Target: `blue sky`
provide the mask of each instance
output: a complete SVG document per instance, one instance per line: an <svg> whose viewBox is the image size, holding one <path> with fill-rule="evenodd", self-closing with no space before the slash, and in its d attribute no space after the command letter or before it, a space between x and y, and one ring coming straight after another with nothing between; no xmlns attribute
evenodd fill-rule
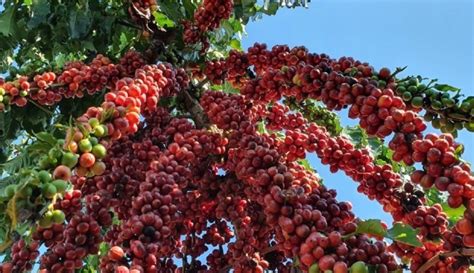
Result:
<svg viewBox="0 0 474 273"><path fill-rule="evenodd" d="M405 75L421 75L431 78L437 78L442 83L447 83L460 88L465 95L474 95L473 10L473 3L469 0L313 0L308 9L299 8L292 10L280 9L276 16L266 17L247 26L247 34L242 45L246 48L256 42L264 42L271 46L277 44L287 44L291 46L305 45L311 52L326 53L335 58L343 56L351 56L357 59L368 62L377 68L385 66L391 68L408 66ZM365 219L378 218L391 224L391 217L382 211L381 206L356 192L356 184L341 173L331 174L328 167L320 164L318 159L310 158L311 164L316 168L327 185L338 190L339 199L352 201L357 216ZM458 140L466 145L464 159L474 163L474 133L462 132ZM344 125L356 124L353 120L348 120L346 112L339 112Z"/></svg>

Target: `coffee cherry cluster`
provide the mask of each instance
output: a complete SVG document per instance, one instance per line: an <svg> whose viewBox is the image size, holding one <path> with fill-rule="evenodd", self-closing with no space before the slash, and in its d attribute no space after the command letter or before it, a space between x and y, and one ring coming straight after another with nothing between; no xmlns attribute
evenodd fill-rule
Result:
<svg viewBox="0 0 474 273"><path fill-rule="evenodd" d="M113 218L112 220L113 215L110 211L111 204L112 202L112 198L110 193L104 190L101 190L93 194L86 195L86 205L88 213L93 219L96 219L100 226L104 227L108 227L112 224Z"/></svg>
<svg viewBox="0 0 474 273"><path fill-rule="evenodd" d="M349 58L332 59L328 56L309 53L304 47L275 46L270 50L263 44L255 44L247 53L232 51L227 59L208 61L204 73L213 84L221 84L228 81L241 91L240 95L229 95L222 92L205 92L190 113L208 116L202 120L172 117L183 108L170 112L157 106L160 98L177 95L188 87L190 79L184 70L172 68L169 64L147 65L137 52L126 53L117 66L100 54L88 66L80 62L69 63L59 75L47 72L33 78L21 77L12 82L0 82L0 101L24 106L28 97L44 105L53 105L65 97L79 97L109 88L102 105L89 108L67 132L66 140L40 159L42 186L38 197L57 202L42 217L33 236L35 243L44 242L48 249L41 259L41 272L73 272L81 267L86 255L97 254L99 243L104 240L113 247L101 259L101 271L108 272L219 272L232 268L235 272L263 272L269 269L283 269L286 258L295 257L303 271L366 272L369 265L379 273L398 270L395 258L389 251L413 260L411 270L416 270L437 253L474 245L473 180L469 167L457 158L460 148L449 135L422 135L426 127L418 113L418 101L408 107L398 95L398 82L387 68L376 71L368 64ZM425 188L433 186L449 193L449 205L453 207L464 205L467 209L453 231L448 229L447 218L439 205L425 206L423 193L413 184L404 181L388 164L376 165L368 149L357 149L345 136L334 137L319 124L307 122L304 115L278 103L282 98L297 103L309 98L323 102L331 110L349 109L349 117L358 119L361 127L370 135L384 138L393 134L389 146L394 152L393 159L407 164L422 163L423 169L412 174L412 181ZM381 239L355 233L359 222L353 213L351 203L336 200L336 192L320 185L318 177L295 161L305 157L306 152L313 152L334 172L341 170L359 183L358 191L379 202L394 218L421 230L419 237L424 243L420 248L397 243L388 248ZM194 22L184 22L184 41L190 43L201 41L205 51L207 40L205 32L216 29L222 20L231 17L233 3L229 0L204 0L194 15ZM430 270L453 272L466 269L467 259L462 257L443 260ZM134 19L143 20L156 8L156 1L132 2ZM17 247L12 262L1 265L2 271L26 266L22 247ZM174 264L173 258L191 259L190 265L179 267ZM69 181L75 186L73 192L65 192ZM196 259L204 257L210 263L206 265ZM430 241L440 239L439 245ZM101 229L107 234L103 239Z"/></svg>
<svg viewBox="0 0 474 273"><path fill-rule="evenodd" d="M129 51L128 51L120 58L118 68L121 77L133 76L135 71L140 68L144 66L146 62L143 57L139 52L131 50ZM153 0L149 3L149 4L153 5Z"/></svg>
<svg viewBox="0 0 474 273"><path fill-rule="evenodd" d="M463 204L463 198L470 199L474 197L473 185L474 183L474 177L470 175L472 169L466 164L458 164L457 154L456 150L460 144L455 143L451 135L443 134L439 136L434 134L427 134L424 139L414 141L413 144L414 151L412 155L414 161L422 163L425 169L416 171L410 176L415 183L420 183L423 187L428 188L434 185L439 191L447 191L449 195L448 202L451 207L457 208Z"/></svg>
<svg viewBox="0 0 474 273"><path fill-rule="evenodd" d="M76 249L75 245L68 243L61 244L56 245L41 256L40 263L40 273L66 272L70 273L75 272L75 269L79 269L83 267L82 259L85 253L83 249Z"/></svg>
<svg viewBox="0 0 474 273"><path fill-rule="evenodd" d="M268 129L272 130L276 130L289 129L294 130L302 127L306 121L302 114L298 112L294 113L290 113L289 107L278 103L276 103L271 106L267 108L259 106L255 109L257 116L261 117L266 123Z"/></svg>
<svg viewBox="0 0 474 273"><path fill-rule="evenodd" d="M48 228L46 228L38 227L34 233L32 234L32 238L37 241L44 243L46 247L50 248L56 244L63 241L64 237L64 224L52 224L52 226Z"/></svg>
<svg viewBox="0 0 474 273"><path fill-rule="evenodd" d="M129 51L120 60L118 65L113 64L110 59L102 55L98 55L88 64L78 61L66 64L63 71L58 74L51 72L35 75L32 80L25 76L21 76L16 80L0 84L0 107L3 110L7 104L14 104L19 107L24 107L27 103L27 99L30 98L38 103L42 105L51 106L56 104L65 98L79 98L83 97L85 93L93 94L105 88L112 88L119 77L133 76L136 69L143 67L145 63L142 56L135 51Z"/></svg>
<svg viewBox="0 0 474 273"><path fill-rule="evenodd" d="M184 32L184 39L185 43L196 43L200 41L204 43L203 48L207 48L206 44L208 43L205 37L205 33L213 30L219 27L221 20L227 19L231 16L233 8L233 0L204 0L198 8L194 14L194 22L185 21L183 22Z"/></svg>
<svg viewBox="0 0 474 273"><path fill-rule="evenodd" d="M11 261L4 263L0 265L0 272L23 272L30 271L33 267L34 263L40 254L39 250L39 244L36 240L28 244L22 239L13 244L11 250L12 251L11 256Z"/></svg>
<svg viewBox="0 0 474 273"><path fill-rule="evenodd" d="M315 183L311 185L311 181L307 178L298 179L300 175L304 178L304 171L300 170L295 166L290 164L292 172L278 162L280 155L274 147L273 142L263 136L259 137L255 136L255 127L249 126L242 132L242 124L249 122L250 117L244 114L245 104L241 103L235 103L233 117L236 125L229 128L228 123L220 122L219 118L227 112L229 108L220 108L210 103L208 97L201 102L211 120L217 124L221 124L223 130L240 130L245 136L239 141L227 164L226 169L233 170L238 178L244 181L259 192L270 191L262 200L261 195L250 193L250 197L263 206L266 217L266 222L272 226L276 226L276 237L285 253L298 253L303 264L308 268L313 264L317 262L319 266L331 270L336 261L328 254L315 257L310 254L300 253L302 243L310 234L313 227L323 232L342 230L344 226L353 227L353 232L355 226L352 222L354 217L350 210L350 205L346 203L336 203L335 198L335 191L329 191ZM389 264L379 267L386 269L379 272L386 272L389 267L393 270L397 267L392 256L387 256L384 260ZM255 253L250 246L243 250L246 253ZM374 258L372 262L378 264L384 262L379 258ZM231 99L227 94L223 98L221 94L220 100ZM298 204L305 205L304 209L296 209ZM246 270L257 272L261 269L250 268ZM254 266L261 266L258 262L253 262ZM244 266L248 264L245 262L239 263ZM311 254L313 248L307 248ZM299 135L296 139L303 141ZM338 268L345 266L338 264ZM231 139L229 143L234 144Z"/></svg>
<svg viewBox="0 0 474 273"><path fill-rule="evenodd" d="M418 109L411 110L404 103L402 98L396 96L392 90L397 90L397 84L389 69L383 68L377 73L366 63L362 63L351 58L331 59L326 55L310 54L303 48L288 49L284 46L277 46L268 51L265 45L255 44L246 55L249 62L249 67L253 66L257 76L255 79L248 78L240 90L248 103L259 104L274 103L283 97L292 96L298 101L308 98L316 99L325 103L328 108L338 110L349 106L349 117L360 119L360 125L370 134L383 138L394 133L394 137L388 145L394 152L393 159L411 165L416 161L424 163L424 170L415 172L413 178L414 182L420 183L423 176L423 185L430 186L434 184L436 179L439 186L450 193L449 204L456 208L471 198L471 179L470 168L457 160L448 159L456 150L457 144L450 140L441 154L437 153L436 157L443 156L443 152L447 152L446 159L448 166L444 166L441 162L427 162L427 152L413 147L423 140L422 132L427 128L417 113ZM392 178L390 190L383 194L378 194L386 210L392 212L396 220L404 220L407 213L417 211L422 203L415 200L421 194L410 187L409 191L396 188L401 186L400 177L387 173L386 177L381 177L374 181L372 176L364 178L363 172L350 166L366 166L371 160L366 162L357 160L356 152L352 164L344 166L351 161L349 156L336 161L340 166L332 163L332 170L342 169L352 177L366 185L358 188L368 194L374 194L378 190L383 190L387 185L384 180ZM461 183L452 183L452 169ZM305 128L298 137L304 143L306 138L303 133L309 130ZM466 210L465 217L471 219L470 212ZM328 153L337 159L341 154ZM328 142L330 147L338 142ZM369 191L363 190L364 186L372 189ZM319 155L324 157L324 153L318 152ZM375 167L369 167L370 173ZM431 140L431 135L425 137ZM434 149L430 155L434 156Z"/></svg>
<svg viewBox="0 0 474 273"><path fill-rule="evenodd" d="M442 212L442 208L440 204L436 204L431 207L420 207L416 210L410 213L405 219L414 227L420 229L419 235L425 237L429 240L434 240L440 238L443 233L447 230L448 222L446 214Z"/></svg>
<svg viewBox="0 0 474 273"><path fill-rule="evenodd" d="M99 243L101 242L100 227L96 220L94 220L91 216L77 213L71 219L67 225L64 232L65 238L65 244L70 243L74 245L77 258L83 258L89 254L96 254L98 250Z"/></svg>
<svg viewBox="0 0 474 273"><path fill-rule="evenodd" d="M208 61L205 66L204 73L211 82L218 85L223 83L223 80L225 72L226 72L225 67L225 62L218 60L214 60L216 61Z"/></svg>
<svg viewBox="0 0 474 273"><path fill-rule="evenodd" d="M82 208L82 195L81 191L77 190L74 190L70 192L66 192L61 200L57 201L54 206L55 209L60 210L64 212L68 220L74 215L78 213Z"/></svg>

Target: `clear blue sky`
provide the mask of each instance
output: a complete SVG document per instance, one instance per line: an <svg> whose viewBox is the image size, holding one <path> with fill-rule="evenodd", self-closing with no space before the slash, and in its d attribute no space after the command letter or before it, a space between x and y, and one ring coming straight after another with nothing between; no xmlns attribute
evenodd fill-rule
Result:
<svg viewBox="0 0 474 273"><path fill-rule="evenodd" d="M304 45L312 52L326 53L335 58L342 56L350 56L370 63L377 68L385 66L391 68L408 66L405 75L422 75L461 88L465 95L474 95L473 7L472 0L327 0L312 0L309 9L280 10L276 16L268 17L248 25L247 30L248 35L244 39L244 49L256 42L264 42L271 46L277 44L287 44L291 46ZM357 184L349 179L343 173L331 174L326 166L322 166L317 158L310 158L312 165L316 168L327 185L338 190L339 199L352 201L357 216L365 219L372 218L379 218L391 224L391 217L382 211L381 206L356 192ZM466 145L464 159L474 163L474 133L469 134L463 130L458 140ZM341 112L340 115L345 125L355 124L353 120L348 120L346 112Z"/></svg>

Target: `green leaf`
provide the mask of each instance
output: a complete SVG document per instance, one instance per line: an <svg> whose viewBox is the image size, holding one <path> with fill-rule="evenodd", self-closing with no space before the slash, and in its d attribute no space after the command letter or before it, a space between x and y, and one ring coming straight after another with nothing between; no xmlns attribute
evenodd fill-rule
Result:
<svg viewBox="0 0 474 273"><path fill-rule="evenodd" d="M400 223L395 223L392 228L387 231L387 238L389 238L395 241L410 245L412 246L419 247L423 246L423 245L419 240L417 237L418 231L417 229L413 229L413 228L407 225Z"/></svg>
<svg viewBox="0 0 474 273"><path fill-rule="evenodd" d="M455 150L455 154L458 158L459 157L463 154L464 150L464 145L462 144L458 144L458 145Z"/></svg>
<svg viewBox="0 0 474 273"><path fill-rule="evenodd" d="M129 43L130 43L129 39L125 33L121 33L119 40L119 51L121 51L125 48L128 47Z"/></svg>
<svg viewBox="0 0 474 273"><path fill-rule="evenodd" d="M45 142L38 142L34 143L29 146L28 147L28 151L30 155L34 155L35 154L39 155L40 154L44 154L54 147L55 146Z"/></svg>
<svg viewBox="0 0 474 273"><path fill-rule="evenodd" d="M382 236L382 237L386 235L386 229L382 224L381 220L377 219L370 219L359 222L356 231L356 233L366 234L371 235L378 236Z"/></svg>
<svg viewBox="0 0 474 273"><path fill-rule="evenodd" d="M462 89L458 88L445 84L436 84L435 83L434 88L439 91L447 92L451 91L452 92L456 92L461 90Z"/></svg>
<svg viewBox="0 0 474 273"><path fill-rule="evenodd" d="M180 9L178 8L175 0L162 0L164 1L160 1L159 7L160 5L160 10L168 17L172 20L174 21L178 21L182 19L183 19L183 14L182 14Z"/></svg>
<svg viewBox="0 0 474 273"><path fill-rule="evenodd" d="M5 139L10 128L11 122L12 121L11 116L11 112L0 112L0 139Z"/></svg>
<svg viewBox="0 0 474 273"><path fill-rule="evenodd" d="M226 83L225 81L222 87L222 91L228 94L238 94L240 93L239 90L235 89L231 84L226 81Z"/></svg>
<svg viewBox="0 0 474 273"><path fill-rule="evenodd" d="M45 0L32 0L31 15L31 17L27 24L28 29L32 29L36 27L42 23L46 23L49 13L50 15L50 5L49 1Z"/></svg>
<svg viewBox="0 0 474 273"><path fill-rule="evenodd" d="M364 147L368 145L369 144L367 135L359 126L356 126L352 127L347 127L343 129L343 134L347 137L352 140L357 147Z"/></svg>
<svg viewBox="0 0 474 273"><path fill-rule="evenodd" d="M310 164L308 159L301 159L297 161L298 163L298 164L302 165L305 169L311 172L315 172L315 169L310 165L312 164Z"/></svg>
<svg viewBox="0 0 474 273"><path fill-rule="evenodd" d="M263 13L269 15L275 15L278 10L279 6L280 5L276 2L270 2L270 0L266 0L266 4L262 10Z"/></svg>
<svg viewBox="0 0 474 273"><path fill-rule="evenodd" d="M268 131L267 130L264 122L259 122L257 126L257 131L261 134L268 134Z"/></svg>
<svg viewBox="0 0 474 273"><path fill-rule="evenodd" d="M153 14L157 26L162 27L174 27L176 23L169 18L163 13L156 11L154 11Z"/></svg>
<svg viewBox="0 0 474 273"><path fill-rule="evenodd" d="M189 0L183 0L183 5L185 9L187 19L188 18L192 18L192 17L197 6L195 3L195 1Z"/></svg>
<svg viewBox="0 0 474 273"><path fill-rule="evenodd" d="M56 138L52 135L46 132L41 132L36 134L35 133L35 137L39 140L47 143L51 145L55 145L57 142Z"/></svg>
<svg viewBox="0 0 474 273"><path fill-rule="evenodd" d="M13 21L15 10L15 6L11 6L6 9L0 14L0 33L4 35L5 36L9 36L13 34L14 30L14 19Z"/></svg>
<svg viewBox="0 0 474 273"><path fill-rule="evenodd" d="M18 172L18 171L26 166L30 165L31 159L28 153L24 152L20 152L20 153L10 160L1 165L0 164L0 168L10 174L14 174Z"/></svg>
<svg viewBox="0 0 474 273"><path fill-rule="evenodd" d="M448 221L449 219L450 223L454 223L461 219L464 215L464 211L467 209L462 205L457 208L452 208L445 202L441 204L443 211L444 211L448 217Z"/></svg>
<svg viewBox="0 0 474 273"><path fill-rule="evenodd" d="M431 188L427 190L425 190L425 195L427 202L428 205L431 206L438 203L441 204L444 202L440 192L437 189Z"/></svg>
<svg viewBox="0 0 474 273"><path fill-rule="evenodd" d="M79 39L85 37L89 32L92 21L92 19L90 15L90 10L86 9L87 10L75 10L70 13L69 23L69 27L70 35L72 39Z"/></svg>
<svg viewBox="0 0 474 273"><path fill-rule="evenodd" d="M237 50L242 51L241 41L237 39L232 39L230 42L230 47Z"/></svg>

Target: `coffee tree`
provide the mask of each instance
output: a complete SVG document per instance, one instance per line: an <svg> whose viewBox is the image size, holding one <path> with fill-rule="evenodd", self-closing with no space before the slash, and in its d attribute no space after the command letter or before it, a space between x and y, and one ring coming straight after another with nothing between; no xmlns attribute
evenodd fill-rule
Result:
<svg viewBox="0 0 474 273"><path fill-rule="evenodd" d="M261 7L256 1L209 0L57 1L4 1L0 14L0 69L5 79L0 79L0 134L1 138L0 231L1 272L183 272L335 272L468 272L474 250L474 178L469 164L462 160L463 145L456 141L457 130L474 130L474 97L464 97L457 88L418 76L400 77L401 69L376 68L350 57L335 58L310 52L304 47L254 45L245 51L239 42L246 22L277 13L278 9L306 5L308 1L265 1ZM358 184L358 191L381 204L394 219L390 228L378 219L361 219L354 215L350 202L338 200L336 191L326 187L304 157L312 152L333 172L343 172ZM358 127L342 127L335 112L347 108L350 118L358 120ZM426 133L428 121L441 133Z"/></svg>

